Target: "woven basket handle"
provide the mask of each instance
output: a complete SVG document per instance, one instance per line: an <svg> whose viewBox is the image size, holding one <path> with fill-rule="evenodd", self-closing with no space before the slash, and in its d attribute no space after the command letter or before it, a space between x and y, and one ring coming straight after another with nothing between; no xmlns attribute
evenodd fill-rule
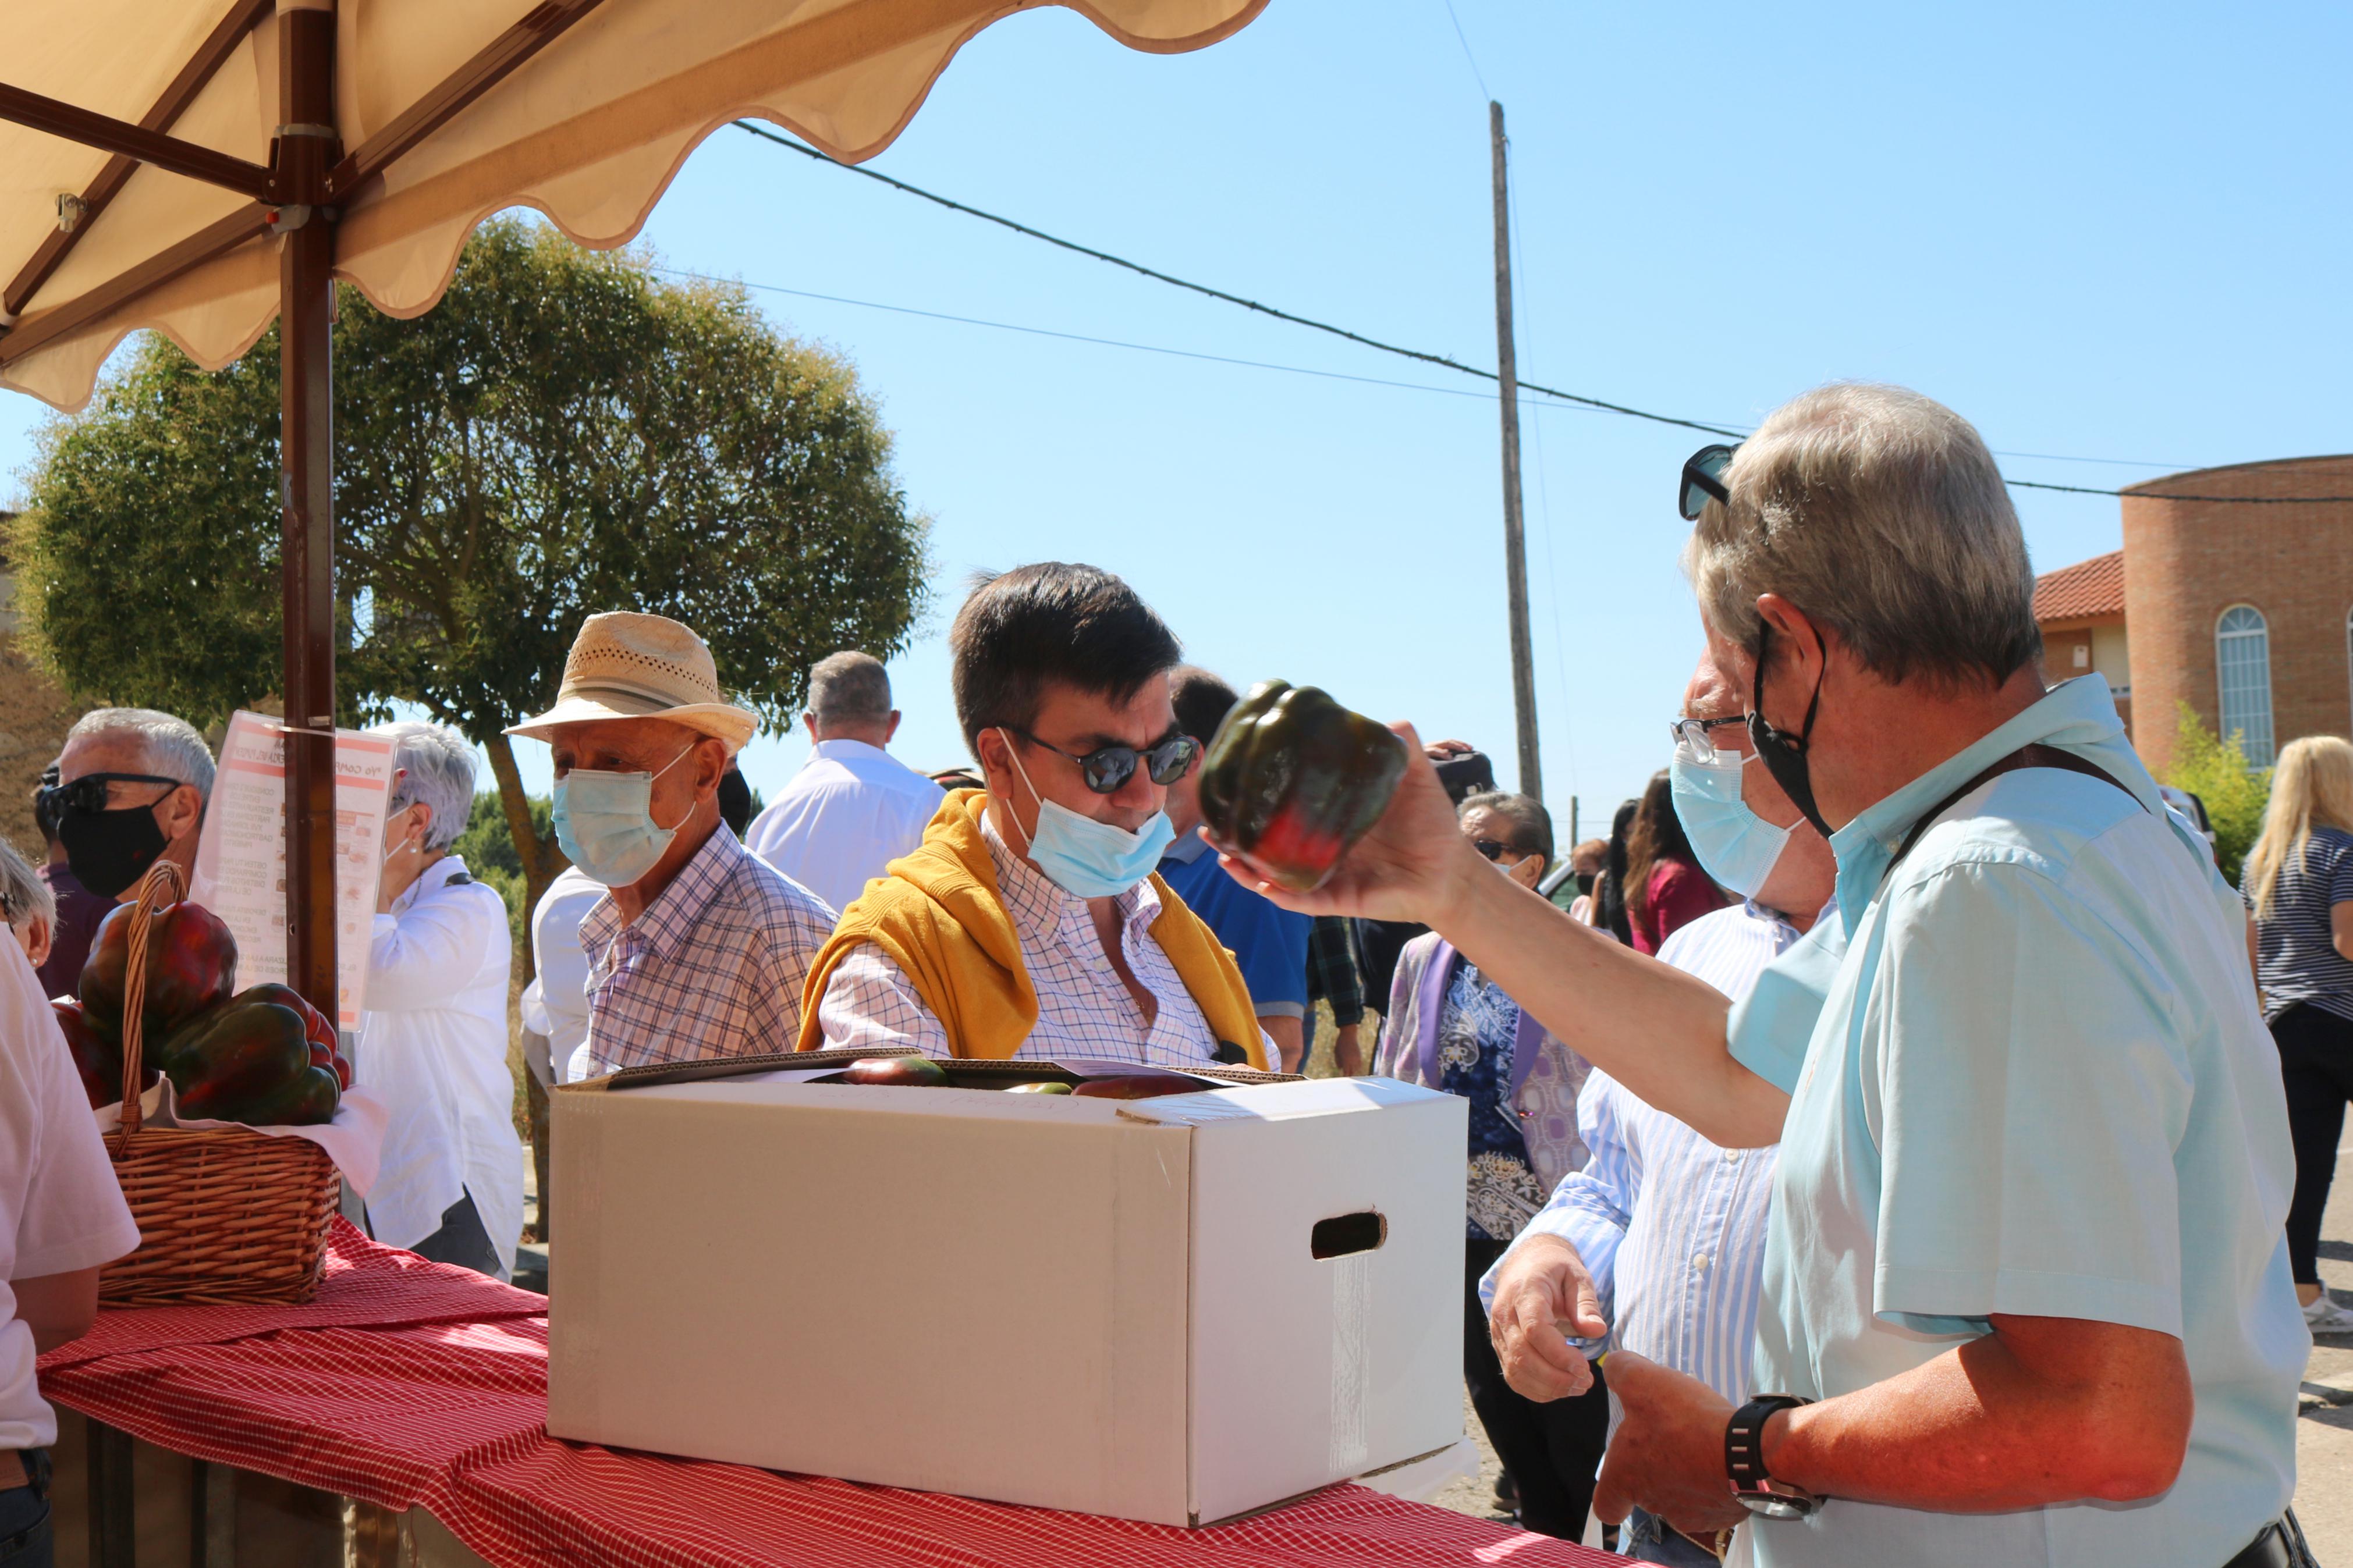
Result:
<svg viewBox="0 0 2353 1568"><path fill-rule="evenodd" d="M147 978L149 935L156 916L185 899L187 889L185 873L179 865L166 858L158 858L142 879L131 918L124 991L122 1032L123 1096L115 1154L118 1159L127 1152L131 1138L140 1130L142 1120L141 1092L143 1060L143 1006Z"/></svg>

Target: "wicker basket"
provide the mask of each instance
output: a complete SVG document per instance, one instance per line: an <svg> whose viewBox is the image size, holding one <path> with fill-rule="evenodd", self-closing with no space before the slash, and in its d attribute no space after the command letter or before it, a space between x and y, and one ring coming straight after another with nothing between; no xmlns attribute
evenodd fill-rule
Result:
<svg viewBox="0 0 2353 1568"><path fill-rule="evenodd" d="M143 879L131 920L122 1030L124 1086L121 1129L108 1139L115 1173L142 1238L137 1250L100 1272L100 1301L111 1306L306 1302L317 1290L327 1233L341 1192L337 1169L324 1149L304 1138L267 1136L241 1129L142 1129L140 1097L148 931L156 914L185 897L185 877L178 866L160 858Z"/></svg>

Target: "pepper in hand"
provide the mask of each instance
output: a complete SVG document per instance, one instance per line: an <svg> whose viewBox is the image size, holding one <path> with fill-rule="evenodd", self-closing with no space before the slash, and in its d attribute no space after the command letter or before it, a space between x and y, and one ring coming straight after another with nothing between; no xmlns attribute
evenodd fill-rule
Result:
<svg viewBox="0 0 2353 1568"><path fill-rule="evenodd" d="M1259 683L1227 716L1207 751L1198 788L1200 811L1213 840L1283 887L1303 893L1322 885L1350 847L1378 821L1403 774L1409 759L1404 743L1384 726L1342 707L1318 688L1295 688L1279 680Z"/></svg>

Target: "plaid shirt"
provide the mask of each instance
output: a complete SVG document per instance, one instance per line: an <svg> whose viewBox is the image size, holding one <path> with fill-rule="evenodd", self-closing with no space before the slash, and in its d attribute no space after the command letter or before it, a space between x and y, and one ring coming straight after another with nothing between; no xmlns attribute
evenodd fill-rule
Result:
<svg viewBox="0 0 2353 1568"><path fill-rule="evenodd" d="M1331 1004L1335 1026L1343 1028L1361 1024L1366 1007L1360 972L1361 958L1355 920L1347 917L1322 916L1313 921L1308 949L1307 977L1310 1001L1324 999Z"/></svg>
<svg viewBox="0 0 2353 1568"><path fill-rule="evenodd" d="M815 896L757 859L723 825L638 919L626 924L609 892L594 906L579 926L584 951L593 955L588 977L588 1034L571 1077L600 1076L630 1066L792 1050L798 1034L802 988L812 956L831 932L837 916Z"/></svg>
<svg viewBox="0 0 2353 1568"><path fill-rule="evenodd" d="M1060 1058L1127 1061L1174 1068L1210 1064L1218 1043L1210 1026L1148 928L1162 911L1161 900L1148 879L1115 900L1125 963L1157 1004L1150 1024L1106 955L1085 901L1058 887L1024 857L1012 851L985 815L981 831L993 862L1000 897L1014 923L1039 1006L1039 1022L1014 1055L1025 1060ZM818 1008L828 1047L907 1045L940 1058L953 1055L945 1029L897 964L871 943L849 952L832 973Z"/></svg>

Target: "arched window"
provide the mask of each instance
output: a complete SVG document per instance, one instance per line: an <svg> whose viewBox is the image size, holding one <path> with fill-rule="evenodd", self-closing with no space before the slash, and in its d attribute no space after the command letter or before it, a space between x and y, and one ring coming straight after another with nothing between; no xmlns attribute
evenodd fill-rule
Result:
<svg viewBox="0 0 2353 1568"><path fill-rule="evenodd" d="M2260 611L2242 604L2225 610L2217 624L2216 647L2221 733L2226 740L2234 731L2242 735L2243 753L2251 767L2271 766L2274 754L2272 696L2266 622Z"/></svg>

